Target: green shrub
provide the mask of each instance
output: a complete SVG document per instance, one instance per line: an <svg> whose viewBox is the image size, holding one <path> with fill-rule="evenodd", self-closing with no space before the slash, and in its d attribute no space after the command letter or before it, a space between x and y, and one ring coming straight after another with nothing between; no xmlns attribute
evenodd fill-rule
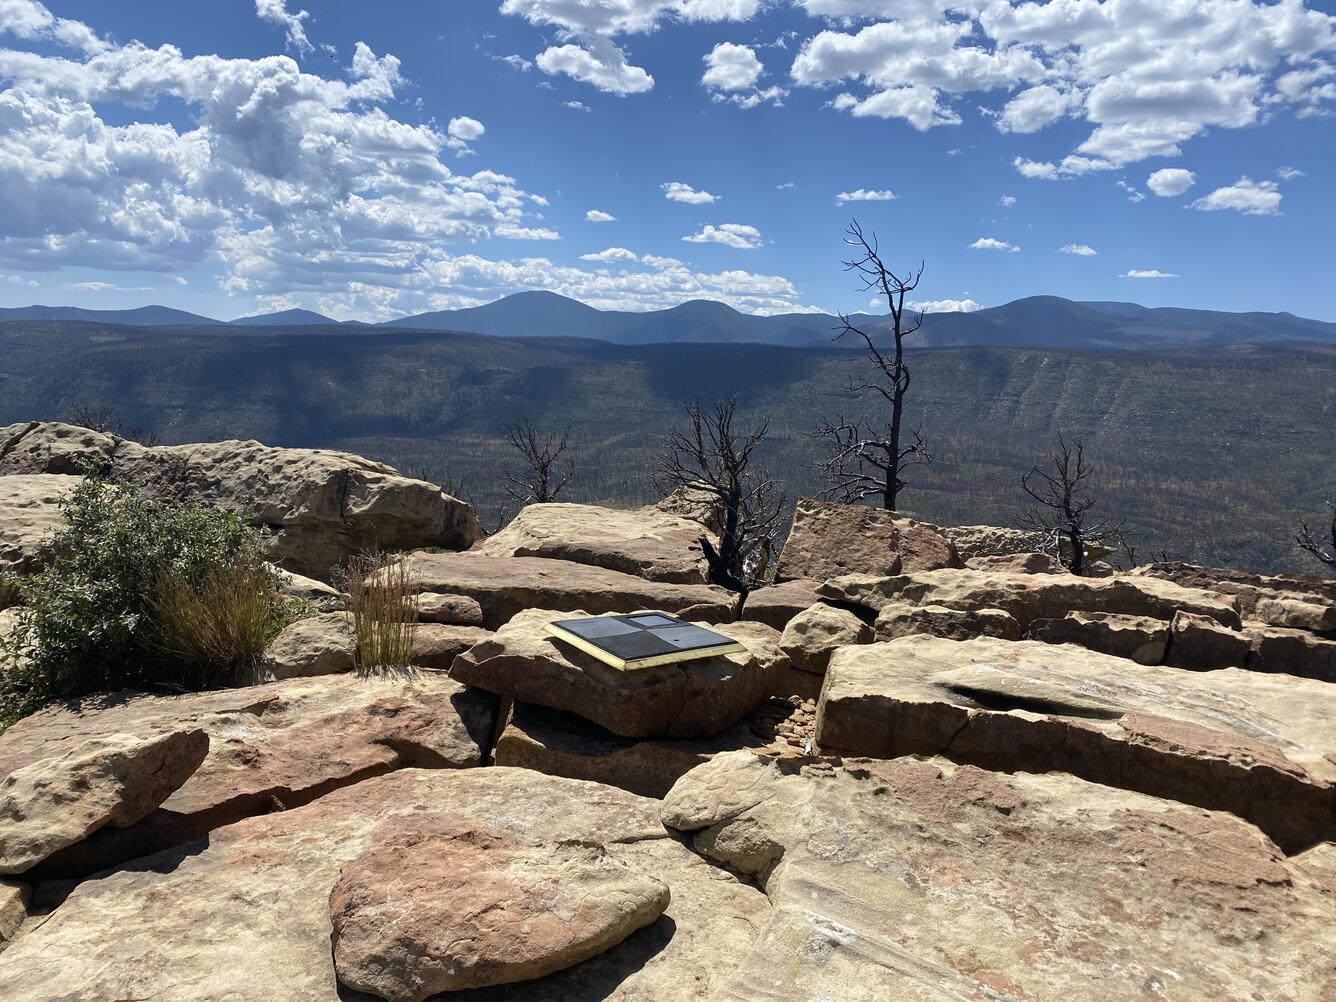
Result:
<svg viewBox="0 0 1336 1002"><path fill-rule="evenodd" d="M356 635L357 667L363 671L378 668L397 668L411 665L418 618L416 591L408 559L391 559L379 553L355 556L340 570L339 581L348 595L347 617Z"/></svg>
<svg viewBox="0 0 1336 1002"><path fill-rule="evenodd" d="M93 692L163 685L194 689L226 680L285 624L286 614L278 577L265 563L260 536L236 515L192 503L151 499L130 488L88 477L61 503L67 525L52 541L53 559L43 570L18 582L22 600L29 610L18 630L0 642L0 721L9 721L53 700L72 698Z"/></svg>

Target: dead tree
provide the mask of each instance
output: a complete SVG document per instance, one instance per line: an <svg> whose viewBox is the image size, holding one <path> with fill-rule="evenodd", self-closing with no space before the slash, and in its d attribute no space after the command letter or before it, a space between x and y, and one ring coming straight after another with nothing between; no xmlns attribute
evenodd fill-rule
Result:
<svg viewBox="0 0 1336 1002"><path fill-rule="evenodd" d="M1090 493L1094 468L1087 463L1082 442L1077 440L1070 444L1059 434L1058 451L1051 456L1053 472L1049 473L1037 466L1021 477L1022 488L1040 506L1025 513L1022 518L1026 526L1045 535L1060 561L1074 574L1082 574L1087 568L1088 547L1092 544L1116 543L1125 536L1126 526L1124 521L1093 517L1091 512L1100 502ZM1063 553L1062 543L1066 543L1070 553Z"/></svg>
<svg viewBox="0 0 1336 1002"><path fill-rule="evenodd" d="M109 434L147 446L155 446L161 444L161 438L155 430L147 426L127 424L120 414L114 410L105 406L95 407L81 403L76 403L68 408L66 414L66 422L105 434Z"/></svg>
<svg viewBox="0 0 1336 1002"><path fill-rule="evenodd" d="M738 402L727 396L707 410L697 402L686 407L687 428L670 430L665 441L665 454L657 465L655 479L665 493L682 486L709 496L719 508L721 528L717 545L705 535L700 539L713 583L744 593L759 585L775 555L777 537L787 501L772 478L754 464L755 452L768 432L768 419L749 432L736 433L733 426Z"/></svg>
<svg viewBox="0 0 1336 1002"><path fill-rule="evenodd" d="M919 428L904 429L904 400L910 385L910 371L904 357L904 339L920 328L924 314L906 308L905 296L916 288L923 272L923 264L902 278L888 269L881 258L876 236L867 237L855 219L847 231L846 243L855 249L856 256L844 262L845 270L856 273L863 282L863 292L872 291L885 300L890 311L891 325L889 351L882 351L870 333L854 325L849 315L841 314L836 341L850 334L861 338L874 372L866 380L851 379L845 389L852 395L869 393L880 398L880 406L890 405L889 420L884 423L841 417L823 422L812 435L827 441L831 450L820 466L831 485L822 494L847 503L861 503L873 497L887 510L896 510L900 493L908 484L903 475L908 465L933 461Z"/></svg>
<svg viewBox="0 0 1336 1002"><path fill-rule="evenodd" d="M564 429L559 437L541 434L531 419L525 418L520 423L503 429L506 440L523 458L525 467L505 473L506 494L521 506L537 503L550 503L556 501L573 476L574 468L567 454L570 445L569 428Z"/></svg>
<svg viewBox="0 0 1336 1002"><path fill-rule="evenodd" d="M1300 532L1296 538L1297 545L1331 570L1336 573L1336 503L1330 500L1325 503L1332 513L1331 524L1324 540L1322 530L1315 531L1306 523L1302 524Z"/></svg>

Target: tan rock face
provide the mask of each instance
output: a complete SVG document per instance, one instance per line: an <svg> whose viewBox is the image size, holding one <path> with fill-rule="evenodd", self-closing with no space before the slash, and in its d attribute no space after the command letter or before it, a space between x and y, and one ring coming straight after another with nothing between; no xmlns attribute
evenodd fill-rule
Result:
<svg viewBox="0 0 1336 1002"><path fill-rule="evenodd" d="M742 613L742 620L760 622L782 631L793 617L821 600L816 589L820 582L809 579L797 579L778 584L765 586L749 593L745 598Z"/></svg>
<svg viewBox="0 0 1336 1002"><path fill-rule="evenodd" d="M492 636L491 632L477 627L427 623L419 623L414 632L413 664L418 667L447 671L451 668L457 656L484 640Z"/></svg>
<svg viewBox="0 0 1336 1002"><path fill-rule="evenodd" d="M1149 665L1159 664L1164 660L1170 629L1164 621L1145 617L1098 613L1074 612L1061 619L1045 619L1032 622L1026 638L1052 644L1076 644L1092 650ZM1206 621L1216 627L1214 619Z"/></svg>
<svg viewBox="0 0 1336 1002"><path fill-rule="evenodd" d="M650 580L690 584L707 584L708 568L700 542L701 536L712 536L699 522L663 511L653 506L629 511L582 504L551 503L526 506L502 531L477 543L471 552L497 557L512 556L556 558L631 574Z"/></svg>
<svg viewBox="0 0 1336 1002"><path fill-rule="evenodd" d="M532 980L596 956L657 919L669 905L670 891L665 883L611 856L601 845L560 844L534 846L486 831L438 832L409 829L378 840L364 853L346 864L331 893L334 962L340 983L394 1002L420 1002L432 994Z"/></svg>
<svg viewBox="0 0 1336 1002"><path fill-rule="evenodd" d="M841 646L871 642L873 635L872 629L852 613L823 603L815 603L792 619L785 627L781 640L781 647L788 656L794 667L802 671L823 675L832 653Z"/></svg>
<svg viewBox="0 0 1336 1002"><path fill-rule="evenodd" d="M1242 622L1232 598L1151 578L1125 578L1092 579L1070 575L1022 575L996 574L960 569L941 570L890 577L849 576L824 582L816 589L825 599L877 609L894 602L964 609L998 608L1012 615L1024 629L1037 619L1061 618L1073 611L1139 615L1168 621L1180 610L1209 616L1227 627L1238 629Z"/></svg>
<svg viewBox="0 0 1336 1002"><path fill-rule="evenodd" d="M338 611L303 618L290 624L271 642L257 671L257 681L274 681L352 671L355 666L356 637L346 614Z"/></svg>
<svg viewBox="0 0 1336 1002"><path fill-rule="evenodd" d="M1278 596L1258 599L1252 611L1254 617L1267 625L1284 628L1297 629L1320 633L1336 631L1336 604L1311 601L1299 596Z"/></svg>
<svg viewBox="0 0 1336 1002"><path fill-rule="evenodd" d="M1227 628L1208 616L1182 611L1175 614L1171 622L1170 635L1164 663L1181 668L1205 669L1245 666L1252 645L1249 636L1237 630Z"/></svg>
<svg viewBox="0 0 1336 1002"><path fill-rule="evenodd" d="M31 887L24 882L8 879L0 879L0 948L15 937L28 915L28 907L31 895Z"/></svg>
<svg viewBox="0 0 1336 1002"><path fill-rule="evenodd" d="M1250 647L1246 664L1250 670L1286 674L1336 683L1336 639L1326 639L1305 631L1273 627L1250 628L1245 631Z"/></svg>
<svg viewBox="0 0 1336 1002"><path fill-rule="evenodd" d="M1328 604L1336 603L1336 580L1304 575L1282 576L1263 575L1242 570L1208 567L1180 562L1161 562L1136 567L1128 574L1165 579L1188 587L1229 592L1238 596L1241 610L1249 614L1256 599L1265 595L1273 596L1277 593L1308 596L1310 600Z"/></svg>
<svg viewBox="0 0 1336 1002"><path fill-rule="evenodd" d="M419 621L426 623L438 623L452 625L481 627L485 622L480 604L474 599L466 596L430 593L421 593L417 598Z"/></svg>
<svg viewBox="0 0 1336 1002"><path fill-rule="evenodd" d="M697 851L759 879L775 909L750 952L714 997L732 1002L772 999L886 1000L1175 998L1190 1002L1251 998L1296 1002L1321 998L1330 988L1336 953L1330 899L1309 873L1289 862L1255 828L1233 817L1092 784L1067 775L998 775L939 759L785 764L738 752L719 757L682 778L663 804L664 823L691 834Z"/></svg>
<svg viewBox="0 0 1336 1002"><path fill-rule="evenodd" d="M1045 553L1026 552L1004 555L985 555L969 557L965 562L967 569L996 573L1035 574L1059 574L1068 572L1055 557Z"/></svg>
<svg viewBox="0 0 1336 1002"><path fill-rule="evenodd" d="M327 581L332 568L353 553L371 548L398 549L426 546L464 549L481 537L481 529L470 506L447 495L433 485L401 476L393 468L350 454L324 450L270 448L252 440L151 447L58 423L37 423L0 430L0 441L8 435L9 447L0 451L0 474L70 472L74 461L84 462L153 493L190 499L244 512L249 522L269 528L272 559L286 569Z"/></svg>
<svg viewBox="0 0 1336 1002"><path fill-rule="evenodd" d="M0 476L0 608L14 599L11 587L3 582L5 577L36 572L46 560L45 545L65 525L59 504L60 500L78 485L80 477L63 475Z"/></svg>
<svg viewBox="0 0 1336 1002"><path fill-rule="evenodd" d="M696 1002L706 997L746 953L770 906L758 890L703 861L669 837L658 818L658 803L610 787L559 779L524 770L492 768L454 771L408 769L369 780L293 810L257 817L220 829L205 843L164 853L148 863L81 883L50 917L0 954L0 997L35 1001L147 998L216 1002L256 999L332 1002L341 997L331 952L330 894L346 865L398 833L412 830L446 834L472 831L534 849L556 845L600 847L613 860L670 886L672 899L663 917L591 960L524 986L479 991L469 999L539 1002L604 999L614 1002Z"/></svg>
<svg viewBox="0 0 1336 1002"><path fill-rule="evenodd" d="M414 553L411 570L421 591L459 594L473 598L481 605L486 628L495 629L524 609L581 610L594 614L654 608L706 622L726 622L734 619L738 596L715 586L651 582L634 575L564 560L530 557L495 557L474 553Z"/></svg>
<svg viewBox="0 0 1336 1002"><path fill-rule="evenodd" d="M1336 826L1336 694L1328 684L1232 669L1202 672L1143 666L1073 646L985 639L957 642L928 637L909 637L887 643L842 649L831 661L818 711L817 742L823 751L891 758L907 754L936 754L999 771L1068 772L1093 781L1231 813L1255 823L1289 850L1333 837Z"/></svg>
<svg viewBox="0 0 1336 1002"><path fill-rule="evenodd" d="M1016 619L1006 612L996 608L955 609L937 605L918 606L894 603L883 607L877 616L874 629L878 640L888 640L910 635L925 634L956 640L963 640L981 636L987 636L1010 640L1020 639L1021 629Z"/></svg>
<svg viewBox="0 0 1336 1002"><path fill-rule="evenodd" d="M578 714L623 737L702 737L722 733L773 692L786 665L776 660L750 654L711 658L627 672L615 669L546 634L542 628L553 620L572 617L570 613L531 609L516 616L495 634L456 658L450 674L456 681L515 699Z"/></svg>
<svg viewBox="0 0 1336 1002"><path fill-rule="evenodd" d="M159 808L126 829L105 828L48 860L43 869L55 875L86 873L193 839L250 815L297 806L338 788L402 767L458 768L480 764L495 727L496 699L489 694L468 690L440 675L423 673L413 677L358 677L351 674L292 680L234 690L178 696L91 697L74 706L48 709L16 723L0 736L0 777L58 757L89 739L124 733L147 740L187 728L208 734L208 756Z"/></svg>
<svg viewBox="0 0 1336 1002"><path fill-rule="evenodd" d="M953 544L934 527L878 509L861 505L848 505L803 498L797 503L791 531L777 565L776 580L781 581L805 578L820 580L850 574L885 576L944 567L961 567L962 562Z"/></svg>
<svg viewBox="0 0 1336 1002"><path fill-rule="evenodd" d="M209 738L202 729L184 729L148 738L121 733L86 739L60 754L55 754L10 771L0 782L0 874L22 874L55 853L82 840L104 826L126 829L144 817L177 790L204 760L209 748Z"/></svg>
<svg viewBox="0 0 1336 1002"><path fill-rule="evenodd" d="M983 557L1006 556L1019 556L1042 553L1050 548L1049 539L1042 533L1031 530L984 525L942 526L940 531L953 542L962 558L968 561ZM1087 544L1087 558L1095 562L1114 552L1112 548L1096 544ZM1070 547L1064 539L1060 544L1064 558L1070 558Z"/></svg>

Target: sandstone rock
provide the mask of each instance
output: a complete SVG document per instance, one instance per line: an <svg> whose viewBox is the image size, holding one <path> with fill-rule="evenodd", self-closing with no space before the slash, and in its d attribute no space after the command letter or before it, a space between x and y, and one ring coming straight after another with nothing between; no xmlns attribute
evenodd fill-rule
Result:
<svg viewBox="0 0 1336 1002"><path fill-rule="evenodd" d="M760 664L762 670L777 680L790 670L791 664L789 656L781 646L782 632L765 624L757 622L736 621L729 623L715 624L709 627L713 631L733 639L747 647L748 651Z"/></svg>
<svg viewBox="0 0 1336 1002"><path fill-rule="evenodd" d="M805 578L822 579L850 574L887 576L905 572L963 566L954 545L933 527L880 509L859 505L849 505L804 498L796 504L792 527L777 564L776 581Z"/></svg>
<svg viewBox="0 0 1336 1002"><path fill-rule="evenodd" d="M209 735L208 755L198 769L152 813L123 831L104 828L42 864L54 875L83 874L194 839L250 815L301 805L333 790L401 767L458 768L480 764L496 727L497 700L489 694L468 690L440 675L423 673L417 676L367 677L340 675L299 679L233 690L177 696L112 695L45 710L12 725L0 738L0 776L58 757L88 739L125 732L147 740L179 730L196 729Z"/></svg>
<svg viewBox="0 0 1336 1002"><path fill-rule="evenodd" d="M884 606L878 614L875 624L876 639L889 640L903 636L926 634L956 640L985 636L1008 640L1020 640L1021 628L1016 619L1006 612L996 608L958 609L935 605L914 605L894 603Z"/></svg>
<svg viewBox="0 0 1336 1002"><path fill-rule="evenodd" d="M380 841L346 864L330 895L334 961L340 983L394 1002L419 1002L436 993L533 980L600 954L658 918L669 904L669 889L663 882L609 856L603 847L568 843L535 846L484 831L446 832L419 831L411 827Z"/></svg>
<svg viewBox="0 0 1336 1002"><path fill-rule="evenodd" d="M908 754L943 754L957 761L1002 771L1068 772L1089 780L1232 813L1254 823L1289 850L1336 835L1336 730L1329 725L1336 712L1336 690L1322 683L1231 669L1202 672L1143 666L1076 647L984 639L956 642L929 637L909 637L890 642L843 649L831 660L818 712L817 739L822 751L891 758Z"/></svg>
<svg viewBox="0 0 1336 1002"><path fill-rule="evenodd" d="M441 670L449 670L457 656L478 643L492 636L492 632L476 627L429 623L419 623L415 629L413 651L413 664L418 667Z"/></svg>
<svg viewBox="0 0 1336 1002"><path fill-rule="evenodd" d="M525 770L492 768L455 771L404 770L340 790L298 809L246 820L213 832L207 842L173 850L78 885L57 910L0 955L0 997L34 1002L146 998L216 1002L252 999L333 1002L340 998L363 998L338 987L330 945L330 894L346 863L409 830L447 835L473 831L536 849L558 845L601 847L611 859L670 885L672 898L664 917L594 959L524 986L477 991L470 1002L504 999L543 1002L601 999L613 1002L698 1002L745 954L769 907L758 890L701 860L667 834L658 818L658 803L601 785L553 778Z"/></svg>
<svg viewBox="0 0 1336 1002"><path fill-rule="evenodd" d="M785 627L780 644L796 669L817 674L824 674L831 655L837 647L870 642L873 636L871 628L851 612L818 602L797 615Z"/></svg>
<svg viewBox="0 0 1336 1002"><path fill-rule="evenodd" d="M748 593L743 604L742 617L743 621L758 621L782 631L793 617L821 600L816 590L819 582L809 579L796 579L778 584L765 586Z"/></svg>
<svg viewBox="0 0 1336 1002"><path fill-rule="evenodd" d="M1229 629L1207 616L1182 611L1174 614L1164 661L1171 666L1195 669L1204 668L1243 667L1247 660L1251 645L1249 637L1236 629Z"/></svg>
<svg viewBox="0 0 1336 1002"><path fill-rule="evenodd" d="M1164 660L1169 634L1169 625L1163 621L1146 617L1090 612L1074 612L1061 619L1045 619L1032 622L1026 638L1052 644L1075 644L1092 650L1149 665L1159 664ZM1214 620L1206 620L1214 626Z"/></svg>
<svg viewBox="0 0 1336 1002"><path fill-rule="evenodd" d="M1259 598L1251 612L1252 617L1270 626L1303 630L1321 633L1336 631L1336 603L1329 604L1310 601L1296 596L1281 595L1274 597Z"/></svg>
<svg viewBox="0 0 1336 1002"><path fill-rule="evenodd" d="M430 546L464 549L481 537L481 529L470 506L447 495L434 485L404 477L388 466L346 453L324 450L272 448L253 441L146 447L127 440L57 423L30 423L1 430L0 472L10 474L73 472L72 463L90 463L110 478L135 484L151 494L190 499L243 512L251 523L269 529L270 552L275 562L299 574L327 580L332 568L353 553L373 548L397 549Z"/></svg>
<svg viewBox="0 0 1336 1002"><path fill-rule="evenodd" d="M1272 576L1234 569L1208 567L1175 561L1154 563L1136 567L1128 573L1132 575L1165 579L1188 587L1229 592L1238 596L1241 611L1251 615L1253 602L1259 597L1278 593L1303 594L1318 602L1329 604L1336 603L1336 580L1320 578L1308 575Z"/></svg>
<svg viewBox="0 0 1336 1002"><path fill-rule="evenodd" d="M459 594L474 598L481 606L486 628L495 629L522 610L535 608L565 611L583 610L595 614L653 608L707 622L724 622L734 619L738 596L715 586L651 582L637 576L563 560L532 557L492 557L475 553L414 553L411 572L421 591Z"/></svg>
<svg viewBox="0 0 1336 1002"><path fill-rule="evenodd" d="M1301 630L1293 630L1277 627L1247 628L1245 635L1250 646L1246 664L1247 669L1264 672L1280 673L1329 682L1336 682L1336 639L1325 639Z"/></svg>
<svg viewBox="0 0 1336 1002"><path fill-rule="evenodd" d="M28 884L10 879L0 879L0 948L15 937L28 915L28 908L31 895L31 888Z"/></svg>
<svg viewBox="0 0 1336 1002"><path fill-rule="evenodd" d="M1000 775L938 759L784 763L737 752L718 757L681 779L663 804L664 823L688 833L701 854L756 877L775 908L752 949L712 997L729 1002L812 998L833 1002L1172 998L1192 1002L1250 998L1312 1000L1329 991L1336 950L1328 892L1251 826L1235 818L1060 775Z"/></svg>
<svg viewBox="0 0 1336 1002"><path fill-rule="evenodd" d="M80 477L61 475L0 476L0 608L16 599L12 586L5 582L7 577L32 573L41 568L48 556L46 545L65 524L59 503L80 481Z"/></svg>
<svg viewBox="0 0 1336 1002"><path fill-rule="evenodd" d="M966 568L983 572L1023 574L1056 574L1067 573L1066 568L1054 557L1046 553L1028 552L1002 555L986 555L970 557L965 562Z"/></svg>
<svg viewBox="0 0 1336 1002"><path fill-rule="evenodd" d="M963 559L970 560L981 557L1018 555L1049 552L1052 546L1046 534L1031 530L982 525L940 527L940 531L955 544L958 552ZM1088 559L1095 562L1114 552L1113 548L1090 542L1086 547ZM1070 559L1071 553L1070 546L1062 539L1060 546L1064 559Z"/></svg>
<svg viewBox="0 0 1336 1002"><path fill-rule="evenodd" d="M417 596L418 615L421 622L465 626L483 626L484 618L480 604L474 599L466 596L430 593L422 593Z"/></svg>
<svg viewBox="0 0 1336 1002"><path fill-rule="evenodd" d="M474 545L472 552L495 557L543 557L567 560L639 576L648 580L692 584L708 583L708 568L699 539L708 534L699 522L667 513L653 506L631 511L580 504L553 503L530 505L522 509L512 522L496 534Z"/></svg>
<svg viewBox="0 0 1336 1002"><path fill-rule="evenodd" d="M722 533L723 521L723 507L715 493L703 487L687 486L679 486L663 499L649 506L662 513L687 519L697 523L707 529L711 535L717 537Z"/></svg>
<svg viewBox="0 0 1336 1002"><path fill-rule="evenodd" d="M126 829L152 811L184 783L206 757L210 740L202 729L182 729L145 739L131 734L112 734L83 741L63 752L10 771L0 782L0 874L22 874L58 851L79 842L103 826Z"/></svg>
<svg viewBox="0 0 1336 1002"><path fill-rule="evenodd" d="M283 583L281 593L284 598L310 603L318 611L324 613L342 611L346 604L346 597L334 587L323 582L271 565Z"/></svg>
<svg viewBox="0 0 1336 1002"><path fill-rule="evenodd" d="M338 611L306 617L289 624L270 644L256 673L258 681L272 681L352 671L355 666L356 636L346 614Z"/></svg>
<svg viewBox="0 0 1336 1002"><path fill-rule="evenodd" d="M755 734L745 719L717 736L700 739L637 739L620 737L579 716L527 703L517 703L510 721L499 738L494 754L495 765L525 768L555 776L596 781L648 797L662 798L680 777L722 751L747 748L765 750L772 742Z"/></svg>
<svg viewBox="0 0 1336 1002"><path fill-rule="evenodd" d="M493 636L456 658L450 675L457 681L518 700L575 713L622 737L703 737L719 734L745 716L774 690L783 664L748 653L629 671L617 670L543 632L544 626L555 619L576 618L583 614L530 609L514 617Z"/></svg>
<svg viewBox="0 0 1336 1002"><path fill-rule="evenodd" d="M1037 619L1061 618L1071 611L1102 612L1170 620L1178 610L1203 614L1237 630L1242 623L1232 598L1151 578L1092 579L1070 575L1008 575L956 569L941 570L883 578L853 575L824 582L816 589L826 600L878 610L891 602L942 606L959 609L998 608L1012 615L1024 629Z"/></svg>

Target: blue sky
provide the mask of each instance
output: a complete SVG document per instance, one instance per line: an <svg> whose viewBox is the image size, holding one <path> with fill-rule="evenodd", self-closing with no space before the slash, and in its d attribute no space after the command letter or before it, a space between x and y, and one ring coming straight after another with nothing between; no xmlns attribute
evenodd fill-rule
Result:
<svg viewBox="0 0 1336 1002"><path fill-rule="evenodd" d="M367 4L240 0L203 4L0 0L0 306L47 302L109 309L157 302L225 318L295 305L366 320L482 303L521 289L546 288L604 307L640 309L711 297L754 312L861 310L869 304L841 269L843 227L856 215L896 264L927 263L921 298L942 308L992 306L1033 293L1234 310L1281 310L1336 321L1333 160L1336 153L1336 17L1328 4L1239 0L1065 0L1044 4L981 0L450 0Z"/></svg>

